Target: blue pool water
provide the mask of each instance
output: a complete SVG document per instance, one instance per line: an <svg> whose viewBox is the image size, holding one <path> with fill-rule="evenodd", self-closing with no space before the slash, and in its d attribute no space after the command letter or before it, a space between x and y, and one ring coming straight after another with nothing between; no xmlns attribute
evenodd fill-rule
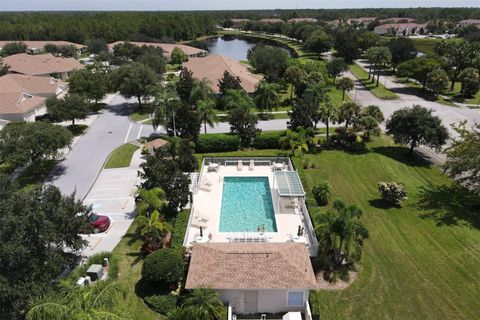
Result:
<svg viewBox="0 0 480 320"><path fill-rule="evenodd" d="M275 220L275 216L269 184L268 177L225 177L224 180L221 209L220 222L220 232L232 232L257 231L258 226L265 225L265 231L270 232L276 232L277 228Z"/></svg>

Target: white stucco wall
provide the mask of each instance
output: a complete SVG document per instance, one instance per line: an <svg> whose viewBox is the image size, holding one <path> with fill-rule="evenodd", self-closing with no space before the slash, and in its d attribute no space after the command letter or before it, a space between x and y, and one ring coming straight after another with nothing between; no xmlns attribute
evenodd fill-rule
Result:
<svg viewBox="0 0 480 320"><path fill-rule="evenodd" d="M305 302L308 301L309 294L309 290L299 289L294 289L290 290L282 289L275 290L256 290L258 293L257 313L281 313L291 311L304 311ZM220 298L223 302L232 306L233 314L244 314L244 290L217 290L220 296ZM303 305L298 307L290 307L287 305L288 293L290 291L304 291L304 298Z"/></svg>

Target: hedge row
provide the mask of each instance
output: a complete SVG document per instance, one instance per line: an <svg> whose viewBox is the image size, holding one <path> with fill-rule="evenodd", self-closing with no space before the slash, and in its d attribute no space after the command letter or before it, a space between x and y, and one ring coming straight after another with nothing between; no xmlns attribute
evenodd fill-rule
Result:
<svg viewBox="0 0 480 320"><path fill-rule="evenodd" d="M173 228L171 246L173 248L183 248L183 242L188 223L190 212L191 211L185 210L184 210L179 213L178 214L175 220Z"/></svg>
<svg viewBox="0 0 480 320"><path fill-rule="evenodd" d="M237 151L240 146L240 140L237 135L229 134L203 134L198 137L196 145L196 152L199 153L222 152ZM269 132L262 132L255 138L251 146L256 149L280 149L279 139L285 135L285 131L271 131Z"/></svg>

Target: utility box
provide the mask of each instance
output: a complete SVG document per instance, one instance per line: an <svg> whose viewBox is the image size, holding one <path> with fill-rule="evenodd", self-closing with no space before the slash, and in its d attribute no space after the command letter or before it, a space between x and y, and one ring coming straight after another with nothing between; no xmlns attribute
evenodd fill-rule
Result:
<svg viewBox="0 0 480 320"><path fill-rule="evenodd" d="M103 266L98 264L92 264L89 268L86 273L90 278L92 281L96 281L101 279L103 275Z"/></svg>

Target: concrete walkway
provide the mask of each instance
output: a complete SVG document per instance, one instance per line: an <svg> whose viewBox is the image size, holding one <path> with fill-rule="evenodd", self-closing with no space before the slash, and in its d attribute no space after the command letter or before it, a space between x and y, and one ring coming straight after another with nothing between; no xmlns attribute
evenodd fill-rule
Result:
<svg viewBox="0 0 480 320"><path fill-rule="evenodd" d="M84 200L84 205L93 205L93 211L99 214L109 216L111 220L111 227L106 232L98 234L85 235L81 236L88 241L88 246L84 249L83 256L89 256L104 251L112 251L127 231L133 221L135 214L135 204L134 199L136 190L140 180L138 176L139 165L143 162L141 152L141 148L134 152L130 166L125 168L103 169L100 173L93 186L87 195Z"/></svg>

